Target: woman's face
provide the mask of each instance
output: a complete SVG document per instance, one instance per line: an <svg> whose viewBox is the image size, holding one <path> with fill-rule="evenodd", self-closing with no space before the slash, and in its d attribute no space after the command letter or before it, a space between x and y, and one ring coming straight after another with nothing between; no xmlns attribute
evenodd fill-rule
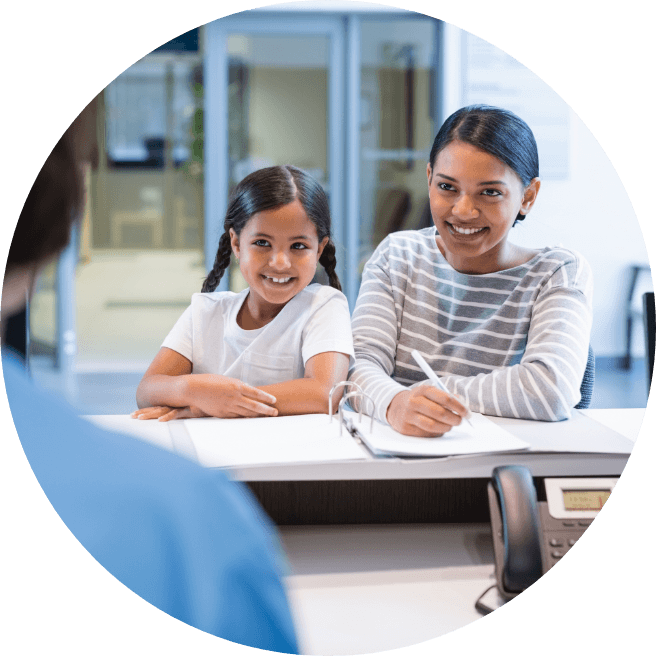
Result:
<svg viewBox="0 0 656 656"><path fill-rule="evenodd" d="M431 214L439 234L438 244L447 260L455 269L464 273L480 274L503 270L512 259L513 246L507 243L508 234L519 212L526 214L531 209L539 189L539 179L534 179L525 189L517 174L497 158L469 144L459 141L453 141L438 154L433 167L429 164L427 168Z"/></svg>

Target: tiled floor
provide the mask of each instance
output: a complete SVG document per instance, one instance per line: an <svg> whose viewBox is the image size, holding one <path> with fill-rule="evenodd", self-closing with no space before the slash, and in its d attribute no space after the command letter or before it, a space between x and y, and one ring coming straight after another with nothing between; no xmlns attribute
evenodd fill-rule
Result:
<svg viewBox="0 0 656 656"><path fill-rule="evenodd" d="M77 373L71 380L66 380L54 370L49 359L34 359L31 365L33 377L42 385L65 397L84 414L124 414L136 409L135 394L142 372ZM617 367L615 358L597 358L595 384L591 408L622 408L645 407L647 400L646 368L644 359L634 360L631 370L623 370Z"/></svg>

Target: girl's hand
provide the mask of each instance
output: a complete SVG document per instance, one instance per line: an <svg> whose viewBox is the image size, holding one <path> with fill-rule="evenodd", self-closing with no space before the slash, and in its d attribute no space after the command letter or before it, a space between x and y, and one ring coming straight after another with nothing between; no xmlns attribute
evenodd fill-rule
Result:
<svg viewBox="0 0 656 656"><path fill-rule="evenodd" d="M167 406L155 406L151 407L141 408L131 413L131 418L140 420L157 419L161 417L169 412L173 409Z"/></svg>
<svg viewBox="0 0 656 656"><path fill-rule="evenodd" d="M272 405L276 403L276 397L264 391L244 383L240 380L223 376L210 374L191 375L188 379L189 390L187 395L189 400L193 400L193 407L206 414L198 416L209 416L226 418L245 417L277 416L278 410Z"/></svg>
<svg viewBox="0 0 656 656"><path fill-rule="evenodd" d="M198 408L194 406L190 406L183 408L173 408L166 406L158 406L154 407L140 409L132 413L131 417L137 419L157 419L161 422L177 419L207 417L208 415Z"/></svg>
<svg viewBox="0 0 656 656"><path fill-rule="evenodd" d="M401 392L394 397L387 410L387 420L393 429L403 434L421 437L435 437L440 436L447 432L453 427L459 425L466 413L466 408L457 400L437 388L426 385L422 385L413 389Z"/></svg>

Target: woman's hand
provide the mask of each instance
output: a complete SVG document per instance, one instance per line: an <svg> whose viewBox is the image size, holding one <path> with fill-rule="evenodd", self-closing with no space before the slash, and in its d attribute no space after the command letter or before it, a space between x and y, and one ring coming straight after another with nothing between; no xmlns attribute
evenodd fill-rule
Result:
<svg viewBox="0 0 656 656"><path fill-rule="evenodd" d="M186 395L192 407L205 414L196 416L209 416L226 418L247 417L276 416L279 411L272 405L276 403L276 397L260 389L251 386L237 379L211 374L193 374L187 377L187 383L188 389Z"/></svg>
<svg viewBox="0 0 656 656"><path fill-rule="evenodd" d="M183 408L172 408L168 406L157 406L153 407L143 408L132 412L130 417L141 420L156 419L162 422L177 419L207 417L208 415L198 408L194 406L190 406Z"/></svg>
<svg viewBox="0 0 656 656"><path fill-rule="evenodd" d="M466 414L466 408L456 399L434 387L426 385L421 385L410 390L400 392L394 397L387 410L387 420L391 427L402 434L421 437L433 437L440 436L447 432L453 427L459 425Z"/></svg>

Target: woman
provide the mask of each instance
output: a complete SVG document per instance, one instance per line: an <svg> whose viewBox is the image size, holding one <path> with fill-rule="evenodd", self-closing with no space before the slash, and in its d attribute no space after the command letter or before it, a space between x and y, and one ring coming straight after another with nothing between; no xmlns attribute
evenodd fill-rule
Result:
<svg viewBox="0 0 656 656"><path fill-rule="evenodd" d="M427 169L430 208L435 227L391 234L382 242L367 264L352 321L356 361L349 374L375 402L375 417L407 435L436 436L459 424L467 406L473 411L491 415L552 421L568 418L580 397L580 386L586 366L591 324L591 271L581 255L561 247L532 250L512 244L508 239L511 228L526 217L536 202L540 187L538 154L534 136L524 121L507 110L486 106L471 106L460 109L447 119L434 140ZM461 396L463 403L431 386L418 385L426 379L410 354L417 348L451 393Z"/></svg>

